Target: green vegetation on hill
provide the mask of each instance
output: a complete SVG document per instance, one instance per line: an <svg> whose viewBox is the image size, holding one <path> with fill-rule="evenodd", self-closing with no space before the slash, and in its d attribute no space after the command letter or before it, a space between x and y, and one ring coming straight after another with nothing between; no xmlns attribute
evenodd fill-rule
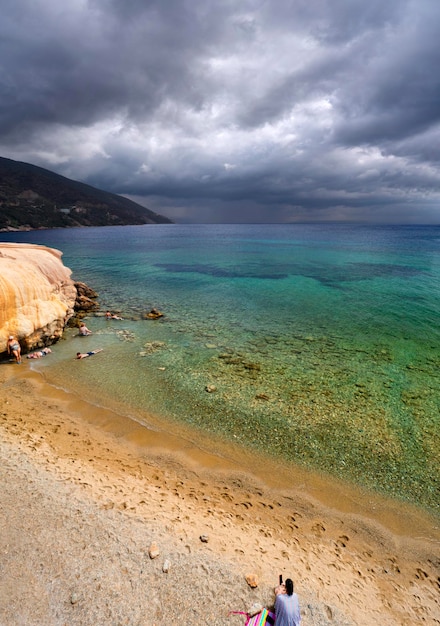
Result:
<svg viewBox="0 0 440 626"><path fill-rule="evenodd" d="M48 170L29 164L0 157L0 230L23 230L43 228L90 226L172 223L169 219L154 212L126 198L64 177Z"/></svg>

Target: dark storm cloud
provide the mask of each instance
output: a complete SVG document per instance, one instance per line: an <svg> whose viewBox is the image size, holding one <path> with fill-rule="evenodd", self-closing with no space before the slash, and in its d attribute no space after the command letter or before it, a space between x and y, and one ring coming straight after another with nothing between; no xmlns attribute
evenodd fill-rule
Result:
<svg viewBox="0 0 440 626"><path fill-rule="evenodd" d="M3 0L0 27L0 154L40 165L65 175L128 196L178 221L284 221L326 219L338 220L439 222L440 90L438 31L440 24L440 4L435 0L350 0L277 0L212 1L192 0L69 0Z"/></svg>

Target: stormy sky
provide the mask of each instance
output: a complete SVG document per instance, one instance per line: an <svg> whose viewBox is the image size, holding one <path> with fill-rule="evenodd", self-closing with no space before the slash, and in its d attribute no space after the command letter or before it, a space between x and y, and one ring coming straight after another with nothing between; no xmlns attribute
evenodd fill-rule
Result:
<svg viewBox="0 0 440 626"><path fill-rule="evenodd" d="M386 223L440 223L440 0L2 0L0 26L0 156L40 165L63 175L129 197L177 222L247 222L346 221Z"/></svg>

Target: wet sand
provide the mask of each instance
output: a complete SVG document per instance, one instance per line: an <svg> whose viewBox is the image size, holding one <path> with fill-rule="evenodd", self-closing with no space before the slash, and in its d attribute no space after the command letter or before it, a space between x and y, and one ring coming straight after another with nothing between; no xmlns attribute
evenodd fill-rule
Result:
<svg viewBox="0 0 440 626"><path fill-rule="evenodd" d="M0 624L11 626L27 624L83 626L101 624L162 625L175 623L233 625L245 623L242 615L230 615L230 611L247 611L255 602L270 607L279 574L293 579L300 599L304 626L440 624L440 522L410 506L400 504L299 469L287 468L216 442L217 455L209 452L209 443L175 428L170 435L158 421L150 431L108 410L92 406L47 384L26 366L0 363L0 475L2 494L0 512ZM256 575L259 585L252 589L244 578L251 573ZM151 558L149 552L152 543L157 545L158 557Z"/></svg>

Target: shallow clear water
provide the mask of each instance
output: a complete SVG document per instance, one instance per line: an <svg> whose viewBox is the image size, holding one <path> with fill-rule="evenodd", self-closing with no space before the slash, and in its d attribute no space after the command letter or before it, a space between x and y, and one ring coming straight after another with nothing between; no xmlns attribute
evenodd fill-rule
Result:
<svg viewBox="0 0 440 626"><path fill-rule="evenodd" d="M128 227L54 230L0 235L0 240L39 243L63 250L63 262L73 270L73 277L97 289L102 308L120 311L125 320L107 322L101 318L90 318L88 324L95 332L90 338L76 338L70 330L50 357L31 366L43 368L48 379L58 385L78 390L91 401L119 406L142 421L148 411L210 431L290 461L304 464L434 509L439 506L440 356L440 226L375 227L334 225L163 225ZM103 347L104 353L81 362L72 360L77 350L86 350ZM153 306L163 310L165 318L155 321L138 319ZM206 385L215 385L216 391L207 393Z"/></svg>

